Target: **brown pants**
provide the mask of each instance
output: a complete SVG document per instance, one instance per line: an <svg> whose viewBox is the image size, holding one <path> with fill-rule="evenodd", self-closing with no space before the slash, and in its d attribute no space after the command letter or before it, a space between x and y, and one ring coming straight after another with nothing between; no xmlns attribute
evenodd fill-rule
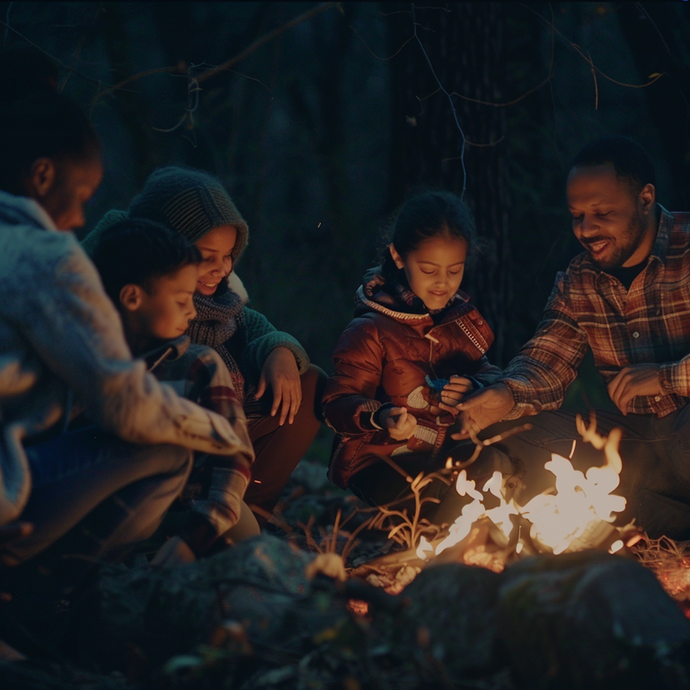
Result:
<svg viewBox="0 0 690 690"><path fill-rule="evenodd" d="M256 515L260 525L265 524L273 510L290 475L311 444L321 424L321 400L327 375L318 367L312 364L301 377L302 391L302 402L292 424L279 425L279 415L273 417L269 414L257 415L247 409L249 434L255 451L255 460L252 467L252 477L244 499ZM266 395L266 401L261 401L263 409L270 408L270 396Z"/></svg>

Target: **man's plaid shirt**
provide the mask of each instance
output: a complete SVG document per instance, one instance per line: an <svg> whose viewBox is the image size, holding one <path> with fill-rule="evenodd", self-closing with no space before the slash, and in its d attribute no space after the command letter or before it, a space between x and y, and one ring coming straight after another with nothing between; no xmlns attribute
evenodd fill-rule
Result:
<svg viewBox="0 0 690 690"><path fill-rule="evenodd" d="M664 416L686 405L690 398L690 213L670 213L661 207L660 222L654 246L645 268L634 280L629 291L616 279L596 267L586 252L574 258L566 272L558 274L542 320L535 334L506 368L503 380L513 394L516 404L507 419L557 408L561 405L567 386L574 380L587 348L591 347L597 368L609 383L622 368L632 365L654 363L660 365L659 378L664 394L656 396L637 396L629 403L628 412Z"/></svg>

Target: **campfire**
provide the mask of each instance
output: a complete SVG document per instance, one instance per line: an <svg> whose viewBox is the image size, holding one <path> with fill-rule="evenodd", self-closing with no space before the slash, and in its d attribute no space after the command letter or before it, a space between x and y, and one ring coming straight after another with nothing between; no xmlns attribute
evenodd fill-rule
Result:
<svg viewBox="0 0 690 690"><path fill-rule="evenodd" d="M494 568L514 557L537 553L563 553L604 546L612 553L625 547L624 532L611 525L616 514L625 510L626 498L611 494L618 486L622 463L618 450L621 432L616 428L605 438L596 432L596 421L593 416L588 427L578 414L577 427L583 440L604 451L606 462L602 467L591 467L584 473L575 469L569 459L555 454L544 467L555 475L555 491L537 495L521 507L512 496L512 488L500 472L495 472L479 491L464 468L458 473L455 485L458 494L472 499L449 529L448 535L435 545L422 537L416 551L418 557L426 561L452 547L465 553L464 561ZM500 505L490 509L485 509L483 492L495 496ZM577 447L574 440L571 458Z"/></svg>
<svg viewBox="0 0 690 690"><path fill-rule="evenodd" d="M441 531L416 519L410 524L417 529L402 529L400 523L390 528L389 537L406 535L408 550L379 559L364 566L369 572L368 580L394 592L410 581L427 563L456 562L481 566L499 573L510 563L535 554L563 554L593 548L615 553L633 545L642 536L633 523L620 528L613 525L616 516L626 508L626 498L612 494L618 486L622 463L618 449L621 436L620 429L613 429L607 437L597 433L596 420L592 414L588 425L578 414L576 427L583 440L573 442L569 459L555 454L544 467L555 476L555 487L520 506L516 498L524 486L518 477L504 475L497 471L479 487L468 477L467 466L476 459L483 448L497 441L498 437L483 442L473 438L478 448L468 462L455 463L449 458L445 470L459 495L468 499L460 515L451 526ZM591 467L585 472L576 469L571 462L579 443L589 443L604 453L605 463L599 467ZM420 476L411 482L415 488L431 475ZM396 511L384 511L384 515L392 516ZM400 572L403 567L406 574L402 579Z"/></svg>

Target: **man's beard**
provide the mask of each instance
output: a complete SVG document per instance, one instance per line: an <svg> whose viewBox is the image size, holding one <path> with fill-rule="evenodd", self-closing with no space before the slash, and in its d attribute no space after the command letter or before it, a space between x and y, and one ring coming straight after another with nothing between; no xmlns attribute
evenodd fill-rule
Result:
<svg viewBox="0 0 690 690"><path fill-rule="evenodd" d="M590 255L594 264L601 269L605 271L621 268L626 261L635 253L641 244L645 233L645 219L637 210L623 237L616 241L613 252L605 261L598 261ZM589 253L589 250L587 245L603 239L611 239L602 235L601 237L589 238L586 243L583 243Z"/></svg>

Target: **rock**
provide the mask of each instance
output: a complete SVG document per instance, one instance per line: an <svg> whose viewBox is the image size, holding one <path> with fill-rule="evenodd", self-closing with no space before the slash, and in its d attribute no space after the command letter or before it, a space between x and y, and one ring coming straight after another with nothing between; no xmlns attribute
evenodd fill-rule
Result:
<svg viewBox="0 0 690 690"><path fill-rule="evenodd" d="M532 689L587 690L618 688L680 688L688 685L688 668L679 659L690 651L690 623L664 591L652 573L634 561L602 552L587 551L571 554L537 556L510 567L504 572L499 591L498 614L498 633L508 652L516 680L523 687Z"/></svg>
<svg viewBox="0 0 690 690"><path fill-rule="evenodd" d="M407 604L393 622L386 619L374 623L396 654L403 658L413 657L429 675L429 680L446 678L455 680L476 678L506 665L506 660L500 658L497 652L497 633L496 610L501 576L487 569L454 563L425 568L402 593Z"/></svg>
<svg viewBox="0 0 690 690"><path fill-rule="evenodd" d="M260 536L243 542L229 550L185 566L153 570L149 568L115 572L103 576L98 586L96 605L86 606L80 613L81 648L96 661L110 668L123 668L124 660L135 650L151 670L172 657L189 655L200 645L236 650L238 656L255 655L274 658L279 663L298 658L315 646L314 638L350 619L344 603L322 590L314 590L314 581L310 581L305 571L314 556L294 549L286 542L270 536Z"/></svg>

